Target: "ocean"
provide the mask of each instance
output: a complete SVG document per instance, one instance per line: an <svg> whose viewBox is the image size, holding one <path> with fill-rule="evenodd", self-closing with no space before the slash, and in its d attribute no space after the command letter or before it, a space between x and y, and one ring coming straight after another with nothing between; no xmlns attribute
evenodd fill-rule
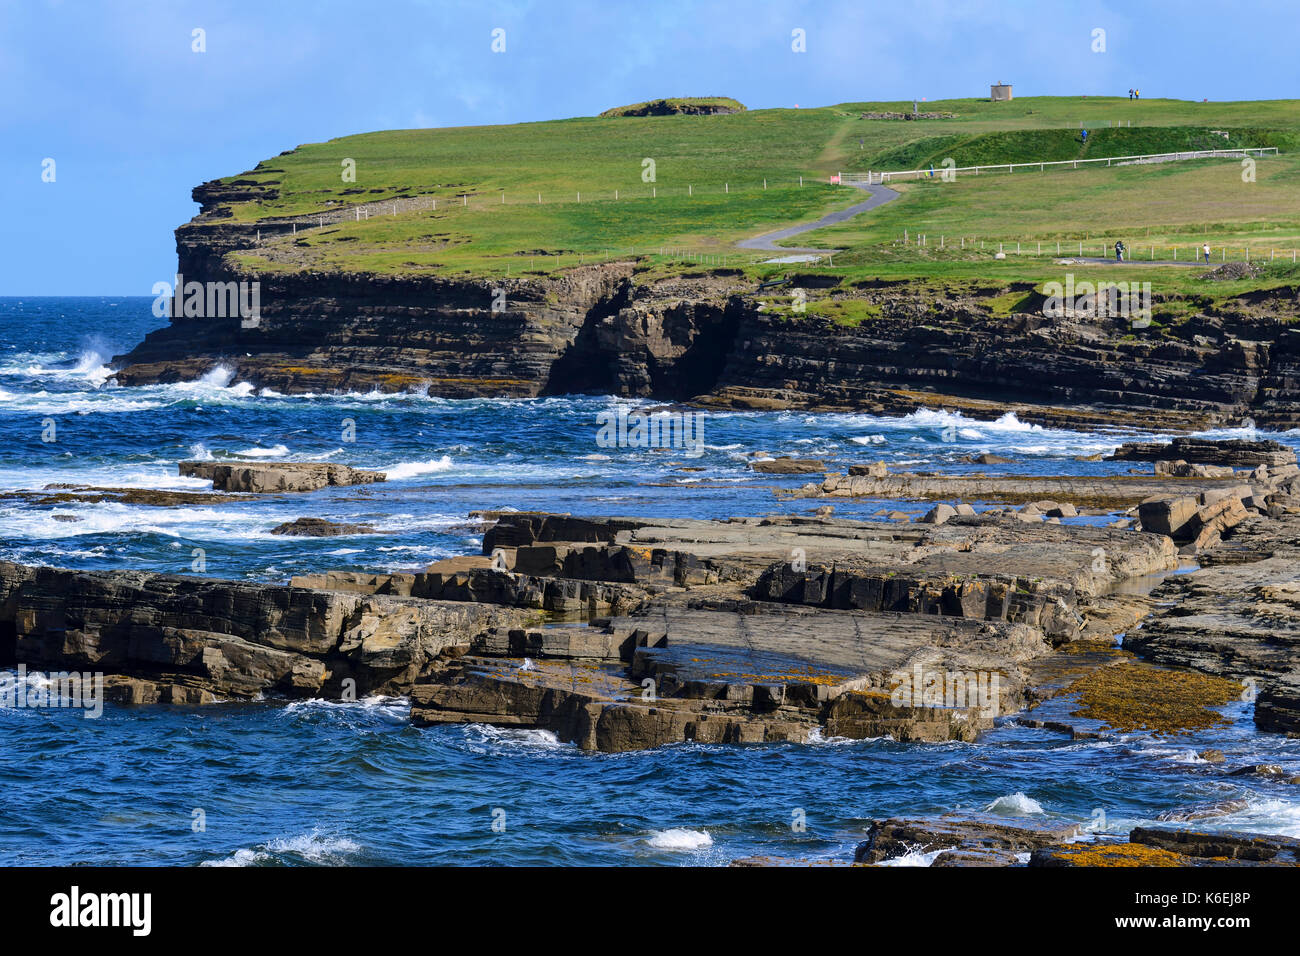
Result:
<svg viewBox="0 0 1300 956"><path fill-rule="evenodd" d="M1300 836L1300 790L1281 779L1225 776L1196 756L1204 748L1222 749L1229 764L1275 763L1300 776L1300 741L1255 732L1249 702L1225 707L1231 723L1188 739L1132 734L1080 742L1006 718L976 744L901 744L888 739L743 746L679 745L615 755L584 753L544 732L481 726L412 729L404 699L374 698L351 703L262 701L197 708L107 706L97 721L70 710L0 707L0 864L202 865L353 864L721 864L749 856L848 861L871 819L965 811L1080 825L1088 833L1123 833L1173 807L1240 799L1240 811L1196 822L1198 827ZM207 576L273 581L324 569L413 572L442 557L479 551L483 539L473 510L547 510L579 514L708 518L809 512L823 502L781 496L815 477L754 474L750 453L824 459L832 470L876 459L907 470L969 471L963 457L988 451L1012 462L980 467L989 474L1123 474L1128 463L1079 460L1148 434L1082 432L1027 425L1009 414L992 423L921 409L903 417L795 412L705 413L700 456L677 449L610 448L598 441L601 414L660 407L652 402L598 396L449 400L409 394L283 395L238 383L219 365L198 382L125 388L109 384L107 362L159 324L148 297L0 298L0 559L61 567L191 573L195 548L204 550ZM226 504L39 503L15 494L56 484L183 491L207 491L208 482L177 477L177 462L192 459L333 461L387 472L385 484ZM276 524L307 516L371 525L383 534L304 539L270 534ZM866 518L886 510L924 511L917 502L837 502L836 516ZM1209 437L1271 437L1300 449L1300 433L1271 434L1248 427L1203 433ZM925 866L935 855L919 850L899 862ZM1065 702L1051 702L1033 716L1047 719ZM21 678L0 670L0 692Z"/></svg>

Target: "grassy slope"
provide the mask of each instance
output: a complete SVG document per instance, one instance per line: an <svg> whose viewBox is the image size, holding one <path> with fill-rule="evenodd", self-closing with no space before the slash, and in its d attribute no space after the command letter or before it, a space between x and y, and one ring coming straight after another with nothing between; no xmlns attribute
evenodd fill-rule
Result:
<svg viewBox="0 0 1300 956"><path fill-rule="evenodd" d="M953 120L861 120L860 111L910 111L910 103L865 103L806 110L756 110L734 115L584 118L521 125L371 133L300 147L239 178L279 183L279 199L235 206L235 218L248 221L412 196L439 196L438 212L412 211L308 231L268 242L265 252L240 256L256 268L323 267L355 271L500 273L568 267L582 258L682 245L749 263L729 243L854 202L861 193L825 182L835 170L914 168L950 155L960 163L1105 156L1219 145L1208 130L1228 130L1228 144L1275 144L1285 150L1300 148L1300 104L1294 101L1211 103L1113 98L1031 98L998 103L970 99L927 103L924 108L955 113ZM1148 226L1159 243L1241 240L1289 242L1300 232L1300 165L1285 156L1260 162L1258 183L1242 184L1234 161L959 178L955 184L907 183L904 198L839 227L801 236L789 244L843 247L835 267L853 274L918 275L1034 274L1038 266L1024 261L992 264L986 256L941 255L892 245L902 231L1016 240L1117 234L1134 246L1145 240ZM341 160L356 160L357 182L341 182ZM657 182L642 182L644 158L655 160ZM1086 148L1077 141L1080 122L1093 131Z"/></svg>

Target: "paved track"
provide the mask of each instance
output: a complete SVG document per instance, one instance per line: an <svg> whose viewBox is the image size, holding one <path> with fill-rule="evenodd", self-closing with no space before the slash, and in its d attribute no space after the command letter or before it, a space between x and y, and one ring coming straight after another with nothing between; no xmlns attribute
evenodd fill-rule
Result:
<svg viewBox="0 0 1300 956"><path fill-rule="evenodd" d="M852 183L852 185L871 194L871 198L825 216L813 222L789 227L735 243L738 247L791 254L804 253L829 254L839 250L825 249L806 249L778 246L775 242L807 232L845 221L861 213L898 198L900 193L884 186Z"/></svg>

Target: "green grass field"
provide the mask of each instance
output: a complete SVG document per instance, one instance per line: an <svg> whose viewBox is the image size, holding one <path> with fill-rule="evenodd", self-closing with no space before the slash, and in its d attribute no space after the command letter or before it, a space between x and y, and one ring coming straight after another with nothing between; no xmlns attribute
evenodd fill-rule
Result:
<svg viewBox="0 0 1300 956"><path fill-rule="evenodd" d="M1057 241L1110 242L1122 237L1134 252L1154 243L1164 256L1206 241L1267 258L1270 249L1300 247L1300 101L1203 103L1117 98L1027 98L1000 103L972 99L925 103L922 110L952 113L951 120L862 120L861 112L909 112L911 103L854 103L814 109L750 110L727 115L609 116L501 126L368 133L299 147L237 177L274 187L278 196L234 205L232 217L244 222L336 212L366 203L370 218L304 229L237 255L249 267L273 270L319 268L391 274L484 274L550 272L602 257L635 255L657 270L674 268L679 259L659 252L671 248L765 275L779 270L732 244L739 239L812 219L861 199L861 191L828 183L835 172L921 168L950 157L959 165L1088 158L1234 146L1277 146L1280 156L1259 160L1255 182L1243 182L1239 160L1221 160L959 177L955 182L919 181L899 184L903 197L846 223L802 235L786 244L843 250L815 267L853 276L1033 276L1050 265ZM993 243L1021 242L1021 255L992 261ZM1152 270L1186 285L1188 269ZM900 242L905 232L927 235L926 246ZM1023 244L1049 242L1041 259ZM345 160L355 167L355 181L344 181ZM1086 146L1078 137L1080 123L1091 130ZM402 207L437 200L437 209Z"/></svg>

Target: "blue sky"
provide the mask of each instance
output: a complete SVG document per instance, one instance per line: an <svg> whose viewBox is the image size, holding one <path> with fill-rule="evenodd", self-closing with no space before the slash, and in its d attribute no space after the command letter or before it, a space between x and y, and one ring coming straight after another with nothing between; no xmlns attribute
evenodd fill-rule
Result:
<svg viewBox="0 0 1300 956"><path fill-rule="evenodd" d="M506 2L443 0L227 0L0 0L0 295L146 294L176 268L172 230L197 212L189 191L201 181L242 171L294 145L376 129L504 123L593 114L613 105L672 95L731 95L753 108L877 100L987 95L989 82L1013 82L1017 95L1122 94L1135 85L1148 97L1225 100L1300 97L1295 0L1058 3L1024 0L820 0L813 2L683 0ZM791 32L805 30L807 53L791 52ZM206 53L191 52L193 29L206 32ZM1091 50L1095 28L1106 30L1106 53ZM42 182L42 161L55 159L56 182ZM505 29L505 53L490 50L495 28Z"/></svg>

